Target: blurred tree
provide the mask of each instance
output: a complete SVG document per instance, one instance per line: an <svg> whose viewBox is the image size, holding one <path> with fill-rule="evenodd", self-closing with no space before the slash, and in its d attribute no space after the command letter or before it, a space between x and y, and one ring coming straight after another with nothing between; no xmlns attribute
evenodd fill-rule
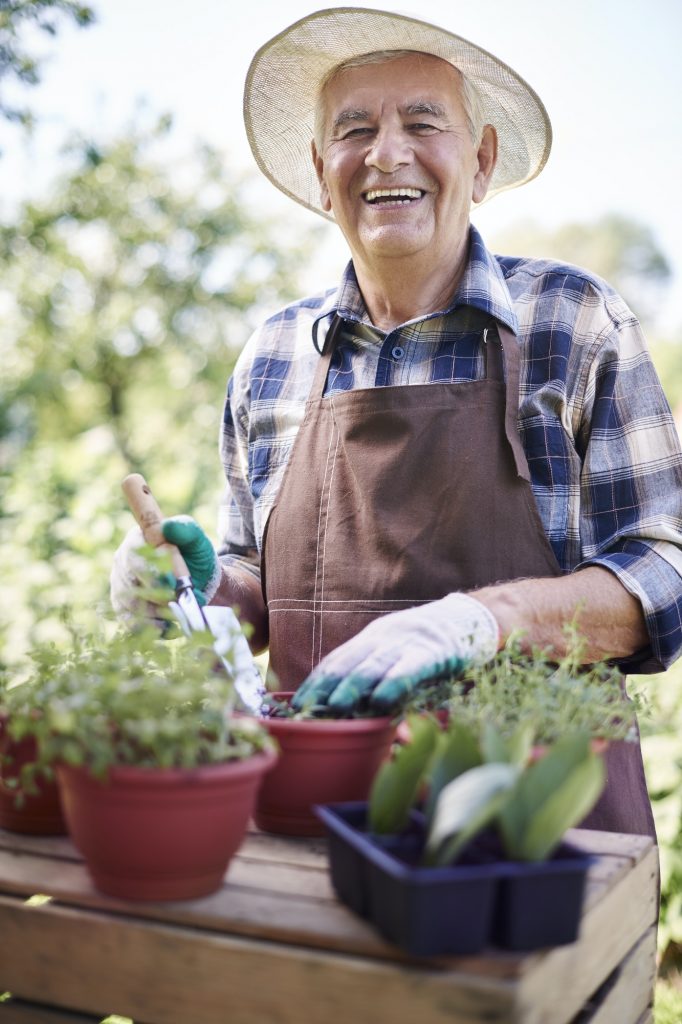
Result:
<svg viewBox="0 0 682 1024"><path fill-rule="evenodd" d="M254 212L249 180L230 176L218 154L204 147L183 162L160 153L169 122L163 121L152 131L139 129L104 146L81 140L71 147L72 171L59 181L47 200L24 204L11 224L0 225L0 361L3 383L0 399L0 536L0 619L10 611L18 635L36 623L50 629L60 602L91 610L104 598L112 550L131 521L120 494L120 480L130 469L145 472L167 512L193 511L213 534L217 499L222 484L217 445L225 385L235 357L256 321L302 291L297 279L315 237L280 220L274 223Z"/></svg>
<svg viewBox="0 0 682 1024"><path fill-rule="evenodd" d="M24 86L33 86L39 82L41 60L27 50L26 41L36 29L51 36L56 36L59 21L64 17L71 18L80 27L89 26L95 19L94 11L90 5L73 0L0 0L0 84L2 88L0 95L0 116L29 128L33 126L33 116L29 108L17 106L5 98L8 84L12 83Z"/></svg>
<svg viewBox="0 0 682 1024"><path fill-rule="evenodd" d="M644 322L654 320L663 289L668 284L672 273L669 263L649 227L627 217L613 213L604 216L593 223L570 223L548 230L531 221L524 221L494 236L491 241L497 251L518 255L553 258L578 265L602 277L621 293L636 314Z"/></svg>

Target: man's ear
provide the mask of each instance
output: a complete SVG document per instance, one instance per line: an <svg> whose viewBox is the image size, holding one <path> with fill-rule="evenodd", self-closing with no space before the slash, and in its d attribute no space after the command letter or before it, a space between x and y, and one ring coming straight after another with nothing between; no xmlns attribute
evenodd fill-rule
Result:
<svg viewBox="0 0 682 1024"><path fill-rule="evenodd" d="M322 208L326 212L331 212L331 203L324 175L324 160L318 152L315 142L311 141L311 147L312 159L318 180L320 184L320 200Z"/></svg>
<svg viewBox="0 0 682 1024"><path fill-rule="evenodd" d="M488 123L483 129L481 140L477 153L478 167L473 183L472 198L474 202L479 203L484 199L497 162L498 146L497 134L496 129Z"/></svg>

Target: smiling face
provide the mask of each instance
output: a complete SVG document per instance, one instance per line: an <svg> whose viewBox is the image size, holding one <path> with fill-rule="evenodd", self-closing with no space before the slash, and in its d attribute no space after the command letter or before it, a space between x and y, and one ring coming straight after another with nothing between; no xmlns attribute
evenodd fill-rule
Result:
<svg viewBox="0 0 682 1024"><path fill-rule="evenodd" d="M462 100L459 73L447 62L429 55L415 54L379 63L343 69L332 78L323 91L324 129L319 151L313 144L313 156L320 184L323 209L333 212L356 260L368 265L375 259L420 256L436 265L460 252L468 230L470 202L483 199L494 167L496 148L494 129L486 125L480 144L473 142Z"/></svg>

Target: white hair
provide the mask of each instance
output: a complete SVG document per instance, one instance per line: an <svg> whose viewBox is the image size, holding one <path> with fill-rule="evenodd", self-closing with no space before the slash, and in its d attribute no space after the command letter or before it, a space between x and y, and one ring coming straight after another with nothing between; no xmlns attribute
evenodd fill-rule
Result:
<svg viewBox="0 0 682 1024"><path fill-rule="evenodd" d="M314 124L314 140L319 152L322 148L325 126L324 95L327 86L340 72L352 68L383 63L413 55L431 56L420 51L405 49L396 50L379 50L353 57L337 65L323 77L319 88L316 102ZM480 144L484 123L484 105L480 93L471 82L455 65L450 65L458 72L461 88L461 97L471 137L475 145Z"/></svg>

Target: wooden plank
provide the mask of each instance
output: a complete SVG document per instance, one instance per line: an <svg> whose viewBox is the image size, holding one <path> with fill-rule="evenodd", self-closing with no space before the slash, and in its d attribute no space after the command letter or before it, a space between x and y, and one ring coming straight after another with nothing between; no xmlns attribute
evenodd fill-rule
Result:
<svg viewBox="0 0 682 1024"><path fill-rule="evenodd" d="M226 882L220 890L207 898L179 903L132 904L106 897L94 888L83 864L27 855L8 857L0 852L0 886L5 892L26 896L35 892L48 893L63 903L122 914L303 945L401 961L410 960L406 954L384 941L376 931L334 899L327 873L272 865L266 867L240 860L230 866ZM484 958L467 958L468 968L472 973L514 978L519 972L520 956L489 952ZM616 884L625 869L621 858L608 858L616 863L612 873L605 872L588 887L586 909L603 897L606 885ZM449 958L438 961L448 967L455 961Z"/></svg>
<svg viewBox="0 0 682 1024"><path fill-rule="evenodd" d="M262 832L251 825L235 857L263 861L272 861L276 863L325 868L327 863L327 842L326 838L281 836ZM566 838L580 849L593 854L623 858L634 865L640 861L653 844L650 837L591 830L570 829L566 834ZM0 829L0 850L15 853L28 853L51 856L81 862L82 858L68 837L56 837L23 835Z"/></svg>
<svg viewBox="0 0 682 1024"><path fill-rule="evenodd" d="M263 892L312 897L332 901L334 897L326 862L323 867L312 865L298 865L288 862L268 861L242 856L235 856L228 868L222 887L233 885L252 888ZM74 858L64 859L25 851L21 854L0 852L0 889L7 891L19 891L29 895L41 886L54 886L58 892L66 888L72 898L77 898L79 889L87 900L92 897L92 888L83 860Z"/></svg>
<svg viewBox="0 0 682 1024"><path fill-rule="evenodd" d="M82 1014L71 1011L51 1008L45 1005L12 998L0 1004L0 1024L99 1024L102 1019L102 1015Z"/></svg>
<svg viewBox="0 0 682 1024"><path fill-rule="evenodd" d="M526 1024L567 1024L648 930L654 926L657 918L658 850L650 845L648 854L596 904L583 917L579 941L526 959L519 994L520 1019ZM546 992L553 993L553 1017L542 1016Z"/></svg>
<svg viewBox="0 0 682 1024"><path fill-rule="evenodd" d="M654 844L652 839L648 836L584 829L569 829L565 835L566 840L587 853L628 857L635 864L642 860Z"/></svg>
<svg viewBox="0 0 682 1024"><path fill-rule="evenodd" d="M25 855L4 863L0 854L0 872L4 891L23 896L30 892L48 893L63 903L120 915L132 915L142 918L299 944L344 951L349 950L364 955L405 960L405 955L381 939L370 926L333 899L291 896L264 889L254 889L228 885L209 897L179 903L129 903L104 896L95 889L83 865L49 861Z"/></svg>
<svg viewBox="0 0 682 1024"><path fill-rule="evenodd" d="M48 904L33 908L5 898L0 901L0 929L4 942L0 982L24 999L39 997L54 1005L93 1014L105 1010L156 1024L226 1024L252 1024L263 1021L273 1024L318 1024L322 1021L351 1020L356 1024L371 1024L389 1020L394 1024L506 1024L513 1019L514 985L509 982L471 977L461 972L447 972L299 949L134 919Z"/></svg>
<svg viewBox="0 0 682 1024"><path fill-rule="evenodd" d="M327 842L326 838L306 837L290 837L264 833L252 826L247 833L241 846L235 856L261 862L269 862L327 869ZM15 833L0 829L0 851L48 856L66 860L81 862L82 857L68 837L34 836Z"/></svg>
<svg viewBox="0 0 682 1024"><path fill-rule="evenodd" d="M26 896L37 892L48 893L68 904L220 931L400 961L410 959L398 949L388 944L370 927L335 901L319 840L296 840L259 833L252 835L229 867L225 883L217 893L203 899L180 903L132 904L107 898L94 889L82 861L75 856L66 860L52 856L53 844L49 843L50 856L25 853L0 853L0 890ZM653 846L647 837L624 837L629 857L603 856L590 871L585 907L586 911L595 906L641 856L642 850ZM503 978L514 977L519 971L520 957L498 954L467 961L470 972ZM41 841L34 837L11 837L12 848L42 850ZM615 847L608 833L587 833L609 849ZM458 961L447 960L446 967Z"/></svg>
<svg viewBox="0 0 682 1024"><path fill-rule="evenodd" d="M652 1005L656 971L656 927L651 927L623 960L612 974L591 999L589 1005L572 1024L611 1024L616 1021L626 1024L637 1024L643 1014L649 1012Z"/></svg>
<svg viewBox="0 0 682 1024"><path fill-rule="evenodd" d="M15 833L0 829L0 850L12 853L19 853L26 852L53 856L57 858L76 860L83 860L69 838L65 836L38 836Z"/></svg>
<svg viewBox="0 0 682 1024"><path fill-rule="evenodd" d="M640 1017L636 1024L655 1024L654 1019L653 1005Z"/></svg>

